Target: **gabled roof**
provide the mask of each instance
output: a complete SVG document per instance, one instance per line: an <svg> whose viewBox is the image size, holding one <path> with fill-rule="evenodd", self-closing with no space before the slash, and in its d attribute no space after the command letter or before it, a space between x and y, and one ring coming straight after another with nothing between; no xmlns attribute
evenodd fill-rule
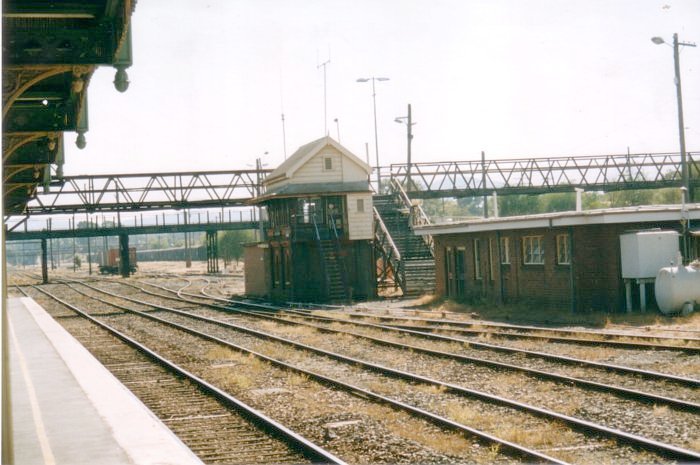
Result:
<svg viewBox="0 0 700 465"><path fill-rule="evenodd" d="M308 143L300 147L286 160L267 176L262 184L268 184L273 181L277 181L283 178L291 178L294 174L300 168L327 146L331 146L340 152L345 157L359 166L370 175L372 171L372 168L332 138L328 136L323 137Z"/></svg>

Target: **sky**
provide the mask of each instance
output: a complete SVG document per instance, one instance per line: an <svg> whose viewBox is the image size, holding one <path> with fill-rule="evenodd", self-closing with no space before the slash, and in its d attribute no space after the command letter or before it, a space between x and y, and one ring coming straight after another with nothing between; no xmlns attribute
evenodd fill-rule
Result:
<svg viewBox="0 0 700 465"><path fill-rule="evenodd" d="M406 162L406 125L393 121L413 105L413 162L478 160L482 150L489 159L533 157L679 151L673 47L651 43L653 35L671 42L675 32L682 42L700 43L700 0L140 0L132 17L133 65L127 70L131 84L124 94L113 89L114 68L102 67L95 72L89 87L89 129L85 150L75 148L75 134L66 134L66 175L90 174L251 169L259 156L272 169L300 146L328 134L354 153L376 165L372 82L358 83L357 78L386 77L390 80L375 83L380 165ZM700 48L682 47L680 56L687 150L700 151ZM324 117L324 61L326 74Z"/></svg>

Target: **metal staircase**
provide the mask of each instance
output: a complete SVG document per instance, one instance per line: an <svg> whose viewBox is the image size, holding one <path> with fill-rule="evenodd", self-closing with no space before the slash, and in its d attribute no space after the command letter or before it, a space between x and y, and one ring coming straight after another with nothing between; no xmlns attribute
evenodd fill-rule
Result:
<svg viewBox="0 0 700 465"><path fill-rule="evenodd" d="M431 236L415 236L412 227L417 224L429 224L429 220L419 205L413 205L398 181L392 180L390 195L375 195L373 199L375 210L375 248L384 265L378 276L380 287L386 287L392 284L396 287L401 287L404 296L411 297L435 292L435 270L434 249Z"/></svg>
<svg viewBox="0 0 700 465"><path fill-rule="evenodd" d="M314 237L318 248L320 259L320 271L325 277L325 292L327 300L333 302L347 302L351 299L346 266L343 258L340 252L340 238L333 219L331 223L330 231L321 231L317 223L315 213L312 217L314 232ZM330 235L330 239L326 238Z"/></svg>

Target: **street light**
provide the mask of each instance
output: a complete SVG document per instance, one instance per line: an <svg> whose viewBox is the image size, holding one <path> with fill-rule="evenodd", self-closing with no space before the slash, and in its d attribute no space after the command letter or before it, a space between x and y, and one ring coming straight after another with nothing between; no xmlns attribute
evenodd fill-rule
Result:
<svg viewBox="0 0 700 465"><path fill-rule="evenodd" d="M405 123L407 127L407 179L406 190L410 190L411 186L411 144L413 136L412 131L412 126L418 123L412 122L411 104L408 104L408 111L407 116L396 117L394 121L398 123Z"/></svg>
<svg viewBox="0 0 700 465"><path fill-rule="evenodd" d="M683 201L687 203L692 196L690 195L689 176L686 154L684 128L682 102L681 82L679 58L679 46L686 46L695 47L695 43L684 43L678 41L678 34L674 33L673 38L674 60L675 78L678 113L678 119L681 159L682 182L685 189L683 192ZM656 45L666 44L665 40L660 37L654 37L650 39Z"/></svg>
<svg viewBox="0 0 700 465"><path fill-rule="evenodd" d="M372 77L368 78L359 78L355 81L362 83L367 82L371 80L372 82L374 119L375 145L376 160L377 168L377 185L378 193L381 193L381 173L379 161L378 141L377 130L376 100L376 96L375 81L387 81L390 79L386 77Z"/></svg>

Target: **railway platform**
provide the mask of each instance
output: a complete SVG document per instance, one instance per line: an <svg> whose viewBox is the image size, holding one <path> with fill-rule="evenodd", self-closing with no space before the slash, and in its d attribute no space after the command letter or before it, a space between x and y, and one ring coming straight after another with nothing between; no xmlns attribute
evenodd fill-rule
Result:
<svg viewBox="0 0 700 465"><path fill-rule="evenodd" d="M9 298L8 303L7 341L9 357L9 384L14 464L121 464L158 465L202 464L198 458L123 385L37 303L31 298Z"/></svg>

